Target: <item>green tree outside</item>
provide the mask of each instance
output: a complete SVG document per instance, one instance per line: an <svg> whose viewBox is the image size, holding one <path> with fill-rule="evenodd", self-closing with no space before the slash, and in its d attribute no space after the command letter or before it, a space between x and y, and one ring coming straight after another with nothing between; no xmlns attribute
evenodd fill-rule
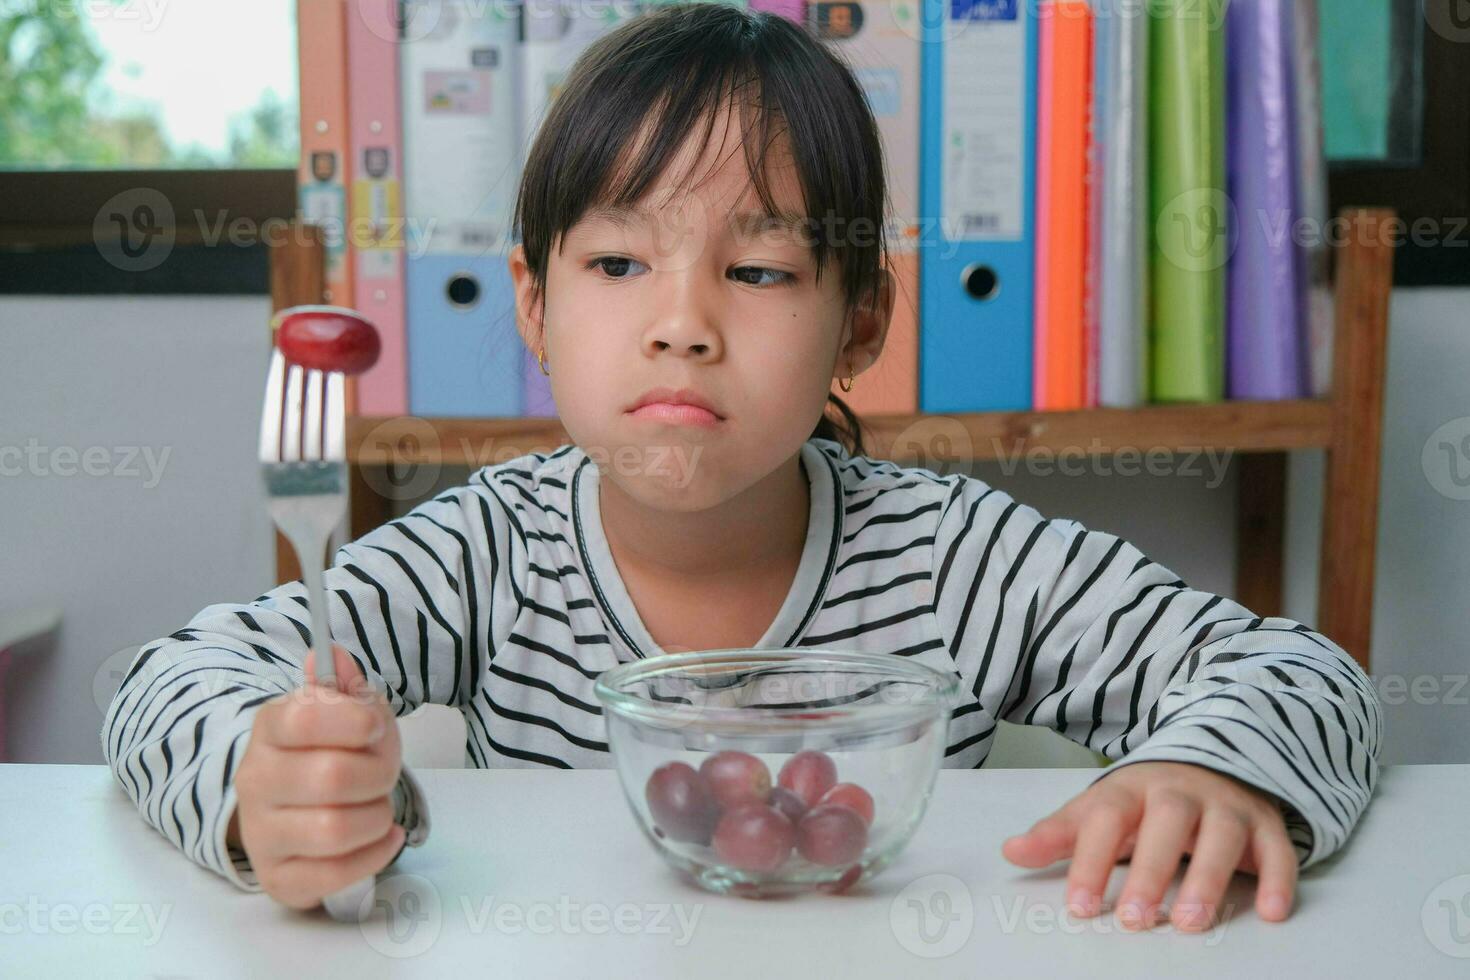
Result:
<svg viewBox="0 0 1470 980"><path fill-rule="evenodd" d="M156 110L107 111L102 107L101 75L108 62L85 19L63 5L40 1L0 7L0 170L296 167L300 153L296 108L267 90L254 108L230 118L227 154L222 157L200 146L181 147L171 144Z"/></svg>

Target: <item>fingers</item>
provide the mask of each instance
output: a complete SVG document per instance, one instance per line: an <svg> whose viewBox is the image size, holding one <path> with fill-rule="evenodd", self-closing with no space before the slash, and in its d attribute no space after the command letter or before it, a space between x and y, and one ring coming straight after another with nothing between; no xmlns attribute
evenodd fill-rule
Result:
<svg viewBox="0 0 1470 980"><path fill-rule="evenodd" d="M293 806L277 807L265 812L262 817L268 839L283 842L284 851L272 852L271 857L283 859L299 857L323 858L347 855L380 839L393 823L393 805L385 794L365 803L334 806Z"/></svg>
<svg viewBox="0 0 1470 980"><path fill-rule="evenodd" d="M1002 846L1002 854L1013 863L1030 868L1044 867L1071 854L1076 837L1076 826L1069 806L1060 810L1039 821L1024 833L1007 839Z"/></svg>
<svg viewBox="0 0 1470 980"><path fill-rule="evenodd" d="M1152 795L1149 799L1137 834L1129 870L1117 905L1117 916L1126 929L1149 928L1156 923L1164 894L1173 880L1184 852L1192 839L1200 816L1200 804L1191 797L1164 789Z"/></svg>
<svg viewBox="0 0 1470 980"><path fill-rule="evenodd" d="M1241 860L1242 855L1249 842L1252 824L1248 817L1224 806L1207 809L1201 819L1197 838L1185 877L1180 887L1171 917L1173 924L1183 931L1197 931L1209 928L1214 921L1220 900Z"/></svg>
<svg viewBox="0 0 1470 980"><path fill-rule="evenodd" d="M338 690L351 693L361 691L367 687L365 675L355 659L346 649L333 642L332 647L335 678L335 685ZM308 684L320 685L316 663L315 648L308 648L303 664L304 673Z"/></svg>
<svg viewBox="0 0 1470 980"><path fill-rule="evenodd" d="M1087 809L1080 827L1068 877L1067 903L1070 913L1079 917L1093 916L1099 911L1112 869L1117 862L1122 841L1138 825L1139 815L1137 806L1130 806L1122 800L1100 800Z"/></svg>
<svg viewBox="0 0 1470 980"><path fill-rule="evenodd" d="M260 758L258 767L247 773L243 770L236 778L247 782L239 790L259 806L323 806L366 803L391 791L402 769L398 754L336 749L285 750L264 748L274 756ZM266 774L258 779L253 775L258 772Z"/></svg>
<svg viewBox="0 0 1470 980"><path fill-rule="evenodd" d="M279 749L301 749L319 747L354 749L369 749L386 734L391 716L385 706L357 694L346 694L319 686L308 686L262 706L253 726L253 737Z"/></svg>
<svg viewBox="0 0 1470 980"><path fill-rule="evenodd" d="M1252 852L1258 878L1256 908L1259 915L1269 921L1282 921L1289 915L1294 897L1298 875L1298 858L1289 838L1282 827L1259 823L1252 836Z"/></svg>
<svg viewBox="0 0 1470 980"><path fill-rule="evenodd" d="M325 896L382 870L393 858L403 843L405 830L395 822L381 838L349 853L326 858L298 857L289 859L275 866L272 871L269 892L287 905L299 909L314 908Z"/></svg>

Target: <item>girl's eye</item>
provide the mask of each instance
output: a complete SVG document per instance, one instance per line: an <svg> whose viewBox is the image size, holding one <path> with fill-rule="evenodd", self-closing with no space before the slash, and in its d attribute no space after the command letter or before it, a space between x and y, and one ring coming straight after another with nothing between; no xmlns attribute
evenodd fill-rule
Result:
<svg viewBox="0 0 1470 980"><path fill-rule="evenodd" d="M749 285L758 286L783 285L794 281L795 277L790 273L784 271L762 267L737 267L733 272L741 282ZM742 273L756 273L758 278L760 273L768 273L779 278L774 281L763 282L750 280L742 277Z"/></svg>
<svg viewBox="0 0 1470 980"><path fill-rule="evenodd" d="M788 284L795 281L795 276L785 271L761 267L748 266L735 268L732 272L739 282L759 287ZM630 273L629 265L643 267L641 262L622 256L602 256L594 259L587 263L586 268L590 270L601 270L608 279L616 281L628 278ZM775 278L762 280L764 274Z"/></svg>
<svg viewBox="0 0 1470 980"><path fill-rule="evenodd" d="M627 278L627 264L642 265L629 258L618 256L605 256L594 259L587 264L588 270L600 268L610 279L617 280ZM610 263L613 268L608 268Z"/></svg>

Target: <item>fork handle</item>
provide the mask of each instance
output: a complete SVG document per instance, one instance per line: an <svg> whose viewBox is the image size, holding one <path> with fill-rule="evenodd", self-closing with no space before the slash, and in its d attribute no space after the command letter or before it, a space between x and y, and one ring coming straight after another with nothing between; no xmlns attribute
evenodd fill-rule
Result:
<svg viewBox="0 0 1470 980"><path fill-rule="evenodd" d="M281 529L296 550L307 590L316 679L321 684L338 688L330 634L324 585L325 550L332 530L328 527L323 535L321 526L308 526L310 521L286 521ZM376 875L368 875L324 897L323 906L334 921L359 922L373 913L375 902L369 899L375 892Z"/></svg>

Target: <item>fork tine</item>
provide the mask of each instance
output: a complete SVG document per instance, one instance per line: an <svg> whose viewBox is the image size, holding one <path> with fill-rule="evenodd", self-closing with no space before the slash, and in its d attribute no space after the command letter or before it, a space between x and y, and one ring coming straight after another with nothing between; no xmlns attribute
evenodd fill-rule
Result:
<svg viewBox="0 0 1470 980"><path fill-rule="evenodd" d="M303 378L304 370L298 365L292 364L287 367L287 376L285 400L285 422L283 426L281 460L292 461L301 459L301 428L303 420L302 406Z"/></svg>
<svg viewBox="0 0 1470 980"><path fill-rule="evenodd" d="M345 460L345 376L338 372L332 372L327 378L326 413L324 421L325 434L324 459L334 461Z"/></svg>
<svg viewBox="0 0 1470 980"><path fill-rule="evenodd" d="M302 459L311 460L322 459L324 415L323 394L323 376L321 370L309 369L305 371L305 391L302 426Z"/></svg>
<svg viewBox="0 0 1470 980"><path fill-rule="evenodd" d="M267 383L260 427L259 455L262 462L281 460L281 428L282 400L284 393L285 360L279 349L273 349L268 371Z"/></svg>

